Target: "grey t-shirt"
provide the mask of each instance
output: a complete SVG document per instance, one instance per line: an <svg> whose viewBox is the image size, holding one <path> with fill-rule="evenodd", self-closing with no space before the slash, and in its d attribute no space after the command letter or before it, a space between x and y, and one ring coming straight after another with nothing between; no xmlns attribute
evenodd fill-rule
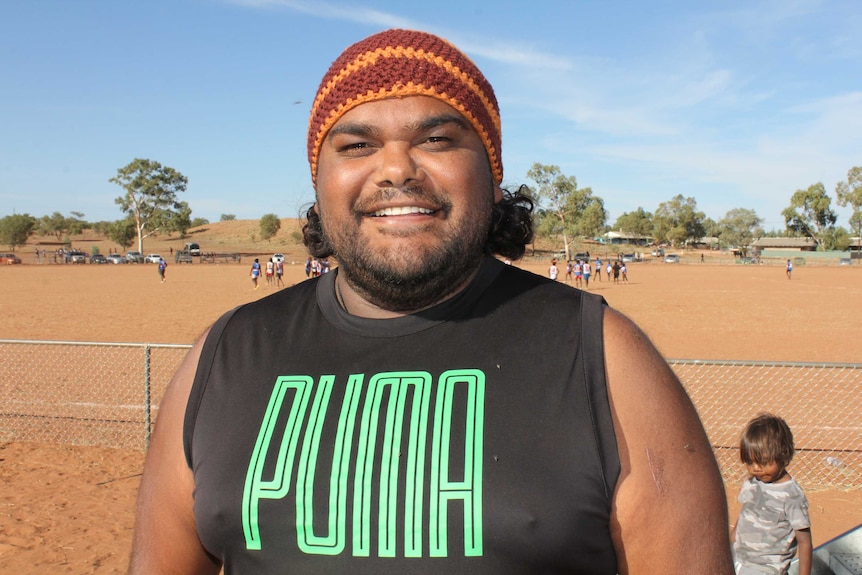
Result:
<svg viewBox="0 0 862 575"><path fill-rule="evenodd" d="M798 483L793 479L778 483L764 483L752 477L744 482L737 498L741 505L733 549L738 574L756 573L781 574L786 573L790 562L797 550L795 531L810 527L807 498Z"/></svg>

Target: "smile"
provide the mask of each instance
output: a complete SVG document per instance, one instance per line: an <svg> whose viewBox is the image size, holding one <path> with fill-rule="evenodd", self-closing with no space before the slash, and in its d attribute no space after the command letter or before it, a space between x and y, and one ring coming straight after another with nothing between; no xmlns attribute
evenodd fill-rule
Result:
<svg viewBox="0 0 862 575"><path fill-rule="evenodd" d="M413 206L402 206L398 207L388 207L372 212L370 215L374 217L395 216L408 215L414 214L429 215L435 213L435 210Z"/></svg>

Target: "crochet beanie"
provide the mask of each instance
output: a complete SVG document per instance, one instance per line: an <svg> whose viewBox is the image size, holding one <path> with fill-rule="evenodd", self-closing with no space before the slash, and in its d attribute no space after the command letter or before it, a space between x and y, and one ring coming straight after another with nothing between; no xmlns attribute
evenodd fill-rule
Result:
<svg viewBox="0 0 862 575"><path fill-rule="evenodd" d="M482 73L468 57L446 40L425 32L398 29L393 29L375 34L348 47L331 66L321 82L311 109L307 141L308 156L313 182L316 186L319 153L322 143L328 132L344 113L363 103L389 98L421 95L433 97L448 104L461 113L477 132L485 147L494 179L497 184L502 183L501 134L499 108L492 88Z"/></svg>

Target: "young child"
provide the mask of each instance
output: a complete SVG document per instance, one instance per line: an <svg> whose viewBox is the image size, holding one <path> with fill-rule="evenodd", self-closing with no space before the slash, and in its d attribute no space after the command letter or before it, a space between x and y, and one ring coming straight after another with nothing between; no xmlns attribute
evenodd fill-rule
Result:
<svg viewBox="0 0 862 575"><path fill-rule="evenodd" d="M731 533L736 573L740 575L769 574L785 574L795 553L799 553L799 575L810 575L812 558L812 543L807 499L802 489L785 469L794 456L794 443L791 430L783 418L764 412L745 424L740 443L740 457L750 475L743 483L738 499L741 504L738 520Z"/></svg>

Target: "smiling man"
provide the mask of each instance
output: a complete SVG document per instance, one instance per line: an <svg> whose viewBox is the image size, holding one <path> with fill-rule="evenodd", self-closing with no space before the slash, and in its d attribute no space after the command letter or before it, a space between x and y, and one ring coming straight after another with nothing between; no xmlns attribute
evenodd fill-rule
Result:
<svg viewBox="0 0 862 575"><path fill-rule="evenodd" d="M500 117L493 89L472 61L445 40L422 32L389 29L352 45L333 63L320 85L309 122L308 155L317 196L303 233L312 257L338 259L337 270L227 313L202 336L176 374L163 401L141 483L131 573L288 573L596 573L732 573L724 493L713 454L694 408L671 370L641 330L599 298L507 265L492 256L519 259L532 236L530 197L502 189Z"/></svg>

